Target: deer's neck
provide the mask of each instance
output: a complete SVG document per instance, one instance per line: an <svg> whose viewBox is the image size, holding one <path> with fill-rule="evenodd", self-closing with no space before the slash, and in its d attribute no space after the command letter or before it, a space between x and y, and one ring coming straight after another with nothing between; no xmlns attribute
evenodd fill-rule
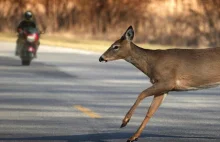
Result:
<svg viewBox="0 0 220 142"><path fill-rule="evenodd" d="M145 74L148 76L150 75L150 65L153 60L152 52L153 50L144 49L139 47L133 43L131 43L131 49L130 56L125 59L128 62L132 64L140 70Z"/></svg>

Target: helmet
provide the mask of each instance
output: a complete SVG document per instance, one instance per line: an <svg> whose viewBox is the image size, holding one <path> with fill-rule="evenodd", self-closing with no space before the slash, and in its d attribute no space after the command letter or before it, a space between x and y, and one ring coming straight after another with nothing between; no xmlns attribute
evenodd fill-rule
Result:
<svg viewBox="0 0 220 142"><path fill-rule="evenodd" d="M27 20L31 20L33 16L32 13L33 12L27 11L24 13L24 18Z"/></svg>

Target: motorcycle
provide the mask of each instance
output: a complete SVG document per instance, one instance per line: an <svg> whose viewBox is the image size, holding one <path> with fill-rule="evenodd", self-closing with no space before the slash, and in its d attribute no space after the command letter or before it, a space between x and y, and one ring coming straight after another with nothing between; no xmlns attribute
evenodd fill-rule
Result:
<svg viewBox="0 0 220 142"><path fill-rule="evenodd" d="M36 28L28 27L26 28L24 28L23 31L22 35L24 40L24 42L20 50L20 54L21 62L22 65L29 66L32 60L36 57L37 51L39 44L40 33L41 35L42 33L43 32L39 32Z"/></svg>

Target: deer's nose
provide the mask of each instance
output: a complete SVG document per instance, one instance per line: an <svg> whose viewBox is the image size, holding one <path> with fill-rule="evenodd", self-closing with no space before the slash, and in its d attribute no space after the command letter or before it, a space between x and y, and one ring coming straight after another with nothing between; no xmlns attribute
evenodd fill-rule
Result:
<svg viewBox="0 0 220 142"><path fill-rule="evenodd" d="M104 58L101 56L99 59L100 62L104 61Z"/></svg>

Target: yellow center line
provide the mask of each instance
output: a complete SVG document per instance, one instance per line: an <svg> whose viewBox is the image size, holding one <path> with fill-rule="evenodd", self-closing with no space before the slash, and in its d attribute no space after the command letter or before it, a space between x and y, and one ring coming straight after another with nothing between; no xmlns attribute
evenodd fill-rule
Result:
<svg viewBox="0 0 220 142"><path fill-rule="evenodd" d="M93 118L100 118L102 117L98 114L89 109L84 107L80 105L74 105L74 109L75 108L80 111L84 113L90 117Z"/></svg>

